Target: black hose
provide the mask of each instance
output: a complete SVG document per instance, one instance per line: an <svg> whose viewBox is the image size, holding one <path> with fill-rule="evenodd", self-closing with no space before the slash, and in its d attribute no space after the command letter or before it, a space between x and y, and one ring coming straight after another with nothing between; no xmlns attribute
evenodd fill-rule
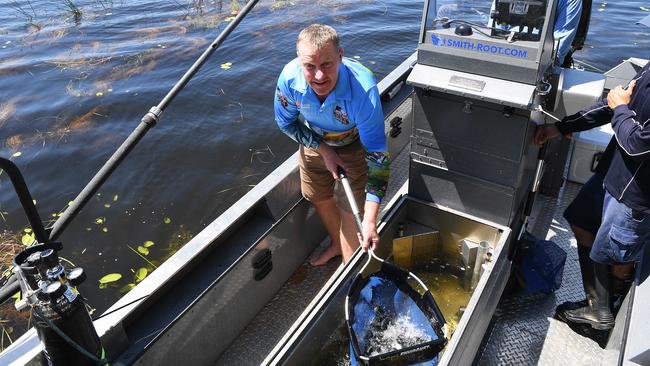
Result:
<svg viewBox="0 0 650 366"><path fill-rule="evenodd" d="M60 218L52 225L49 240L56 240L71 221L81 210L122 161L148 131L152 127L157 123L162 113L165 109L199 70L210 56L222 43L255 5L260 0L251 0L245 6L186 72L156 107L152 107L148 113L142 118L140 123L96 174L62 214Z"/></svg>
<svg viewBox="0 0 650 366"><path fill-rule="evenodd" d="M0 304L2 304L8 300L17 292L21 291L19 280L18 282L16 274L12 275L4 286L0 288Z"/></svg>
<svg viewBox="0 0 650 366"><path fill-rule="evenodd" d="M22 175L17 166L11 161L5 158L0 158L0 168L6 172L10 179L26 215L37 241L42 243L47 240L47 235L34 203L33 199L29 191Z"/></svg>

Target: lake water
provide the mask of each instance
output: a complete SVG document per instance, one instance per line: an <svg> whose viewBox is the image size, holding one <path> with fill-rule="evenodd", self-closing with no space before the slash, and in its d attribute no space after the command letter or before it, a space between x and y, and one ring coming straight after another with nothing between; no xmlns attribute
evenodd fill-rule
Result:
<svg viewBox="0 0 650 366"><path fill-rule="evenodd" d="M167 109L160 123L150 131L61 236L64 246L62 255L87 271L88 279L80 290L100 313L121 296L120 289L135 282L136 273L148 272L208 224L296 150L296 146L278 130L273 119L273 95L278 73L295 54L295 39L299 30L314 22L332 24L340 33L346 56L354 56L374 71L378 81L416 49L423 3L409 0L279 1L262 0ZM242 1L81 0L68 2L49 0L30 1L2 1L0 17L0 155L11 159L20 167L44 220L54 220L137 125L149 108L156 105L184 72L219 33ZM594 2L590 31L585 48L574 56L588 69L606 70L629 57L650 58L650 28L633 23L650 14L645 1ZM20 234L28 225L6 175L0 175L0 228ZM123 278L103 289L98 288L100 277L118 272Z"/></svg>

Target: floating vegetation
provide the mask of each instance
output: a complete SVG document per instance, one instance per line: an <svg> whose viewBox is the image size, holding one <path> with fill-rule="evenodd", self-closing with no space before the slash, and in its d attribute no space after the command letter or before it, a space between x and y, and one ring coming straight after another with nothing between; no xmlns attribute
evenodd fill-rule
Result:
<svg viewBox="0 0 650 366"><path fill-rule="evenodd" d="M34 19L37 15L34 8L31 3L31 0L25 0L26 5L21 5L16 1L12 1L9 5L13 10L23 17L27 23L27 26L29 33L37 32L42 29L43 25L39 23L35 23Z"/></svg>
<svg viewBox="0 0 650 366"><path fill-rule="evenodd" d="M102 277L99 281L100 284L105 284L117 281L122 278L122 275L118 273L110 273L112 274L108 274Z"/></svg>
<svg viewBox="0 0 650 366"><path fill-rule="evenodd" d="M99 288L102 289L107 288L110 284L114 284L122 278L122 274L118 273L112 273L104 276L100 279L99 280Z"/></svg>
<svg viewBox="0 0 650 366"><path fill-rule="evenodd" d="M259 162L264 163L269 163L273 162L273 158L275 158L275 154L272 151L269 145L267 145L266 148L252 150L254 149L249 149L250 153L251 151L250 164L254 163L252 162L255 157ZM268 157L266 159L262 157ZM268 156L269 156L271 157L269 159Z"/></svg>
<svg viewBox="0 0 650 366"><path fill-rule="evenodd" d="M29 246L35 243L36 241L35 234L31 228L26 228L23 230L23 234L21 238L21 243L25 246Z"/></svg>
<svg viewBox="0 0 650 366"><path fill-rule="evenodd" d="M157 64L156 58L163 55L162 54L165 50L157 47L148 49L140 53L127 57L125 64L113 67L110 80L114 81L119 80L128 79L133 76L139 74L153 70Z"/></svg>
<svg viewBox="0 0 650 366"><path fill-rule="evenodd" d="M179 250L188 242L193 238L193 234L186 228L181 224L178 230L172 234L171 238L166 247L165 250L167 253L162 260L162 263L168 259L175 253Z"/></svg>
<svg viewBox="0 0 650 366"><path fill-rule="evenodd" d="M134 277L134 281L136 284L140 282L146 278L149 273L148 269L144 267L142 267L135 271Z"/></svg>
<svg viewBox="0 0 650 366"><path fill-rule="evenodd" d="M242 6L241 5L238 0L231 0L230 5L231 14L235 15L236 14L240 11Z"/></svg>
<svg viewBox="0 0 650 366"><path fill-rule="evenodd" d="M3 103L0 103L0 129L4 125L11 115L13 115L16 110L16 103L15 99L13 99Z"/></svg>
<svg viewBox="0 0 650 366"><path fill-rule="evenodd" d="M6 231L0 232L0 272L2 273L1 278L7 278L11 273L12 263L14 256L24 249L22 242L18 240L18 236L14 233L4 230Z"/></svg>
<svg viewBox="0 0 650 366"><path fill-rule="evenodd" d="M148 248L146 248L143 246L138 246L137 249L137 251L141 254L146 256L149 255L150 252Z"/></svg>
<svg viewBox="0 0 650 366"><path fill-rule="evenodd" d="M127 245L128 248L136 254L147 263L153 267L154 268L158 268L157 266L148 259L141 254L140 252L129 245ZM147 251L148 253L148 249L146 247ZM139 245L138 249L140 247Z"/></svg>
<svg viewBox="0 0 650 366"><path fill-rule="evenodd" d="M201 29L213 29L217 27L222 21L224 15L214 14L201 14L193 16L189 15L186 18L189 27Z"/></svg>
<svg viewBox="0 0 650 366"><path fill-rule="evenodd" d="M273 11L281 10L282 9L287 8L287 7L296 5L295 2L286 0L275 0L272 5L271 3L270 9Z"/></svg>
<svg viewBox="0 0 650 366"><path fill-rule="evenodd" d="M81 20L82 14L82 12L80 8L71 0L63 0L64 5L66 6L74 21L77 23Z"/></svg>
<svg viewBox="0 0 650 366"><path fill-rule="evenodd" d="M81 58L74 58L70 59L66 57L62 59L60 55L59 57L47 62L47 63L52 64L58 68L62 70L73 69L90 68L94 68L98 66L106 63L114 58L110 56L100 56L92 57L92 56ZM70 52L72 53L76 53L74 47Z"/></svg>
<svg viewBox="0 0 650 366"><path fill-rule="evenodd" d="M51 138L55 138L59 141L65 138L69 133L88 128L92 126L93 119L96 117L108 117L100 113L101 107L99 106L94 106L91 110L80 116L74 118L68 122L64 121L55 125L51 130L39 136L33 136L29 142L36 142L33 140L37 140Z"/></svg>

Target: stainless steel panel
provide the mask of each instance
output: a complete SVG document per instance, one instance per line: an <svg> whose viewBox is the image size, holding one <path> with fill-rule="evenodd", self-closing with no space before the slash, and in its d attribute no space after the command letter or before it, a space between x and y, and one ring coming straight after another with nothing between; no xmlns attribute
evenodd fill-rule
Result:
<svg viewBox="0 0 650 366"><path fill-rule="evenodd" d="M324 237L325 233L315 212L306 201L302 201L298 206L264 237L244 256L239 260L212 286L153 344L147 348L146 352L137 362L142 365L173 365L182 364L191 359L194 364L203 364L214 363L218 357L258 312L275 294L307 256ZM252 259L257 252L265 249L271 250L273 267L268 276L259 281L255 280Z"/></svg>
<svg viewBox="0 0 650 366"><path fill-rule="evenodd" d="M457 245L460 239L465 238L475 241L487 240L491 244L492 260L485 271L467 305L467 309L461 319L444 353L441 364L454 364L461 361L472 360L482 338L482 332L487 326L507 278L510 266L506 253L511 232L509 228L487 222L456 211L446 209L411 198L405 197L393 208L380 225L380 256L389 257L392 240L400 222L406 221L436 228L440 233L440 242L444 242L445 250L456 251L460 261L460 253ZM302 323L295 326L294 332L285 339L286 343L276 347L276 353L268 357L264 364L273 365L310 365L323 346L324 342L334 334L343 321L343 304L349 280L364 264L365 254L358 252L336 278L333 278L304 318Z"/></svg>
<svg viewBox="0 0 650 366"><path fill-rule="evenodd" d="M414 67L407 80L408 84L424 89L428 89L446 93L476 100L482 100L498 104L517 108L528 109L533 101L535 89L535 85L531 85L474 74L437 67L425 65L418 63ZM485 86L479 91L473 89L462 87L454 83L450 83L453 77L460 77L472 80L479 83L485 83Z"/></svg>

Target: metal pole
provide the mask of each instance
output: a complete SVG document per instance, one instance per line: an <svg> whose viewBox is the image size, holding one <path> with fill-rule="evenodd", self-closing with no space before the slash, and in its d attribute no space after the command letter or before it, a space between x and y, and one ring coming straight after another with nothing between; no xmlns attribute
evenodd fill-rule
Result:
<svg viewBox="0 0 650 366"><path fill-rule="evenodd" d="M157 106L152 107L142 119L140 123L108 160L62 214L53 225L50 232L49 240L57 239L70 222L81 210L113 172L121 162L142 138L159 120L162 113L169 104L199 70L211 55L231 33L256 4L260 0L250 0L239 13L210 45L172 88Z"/></svg>

